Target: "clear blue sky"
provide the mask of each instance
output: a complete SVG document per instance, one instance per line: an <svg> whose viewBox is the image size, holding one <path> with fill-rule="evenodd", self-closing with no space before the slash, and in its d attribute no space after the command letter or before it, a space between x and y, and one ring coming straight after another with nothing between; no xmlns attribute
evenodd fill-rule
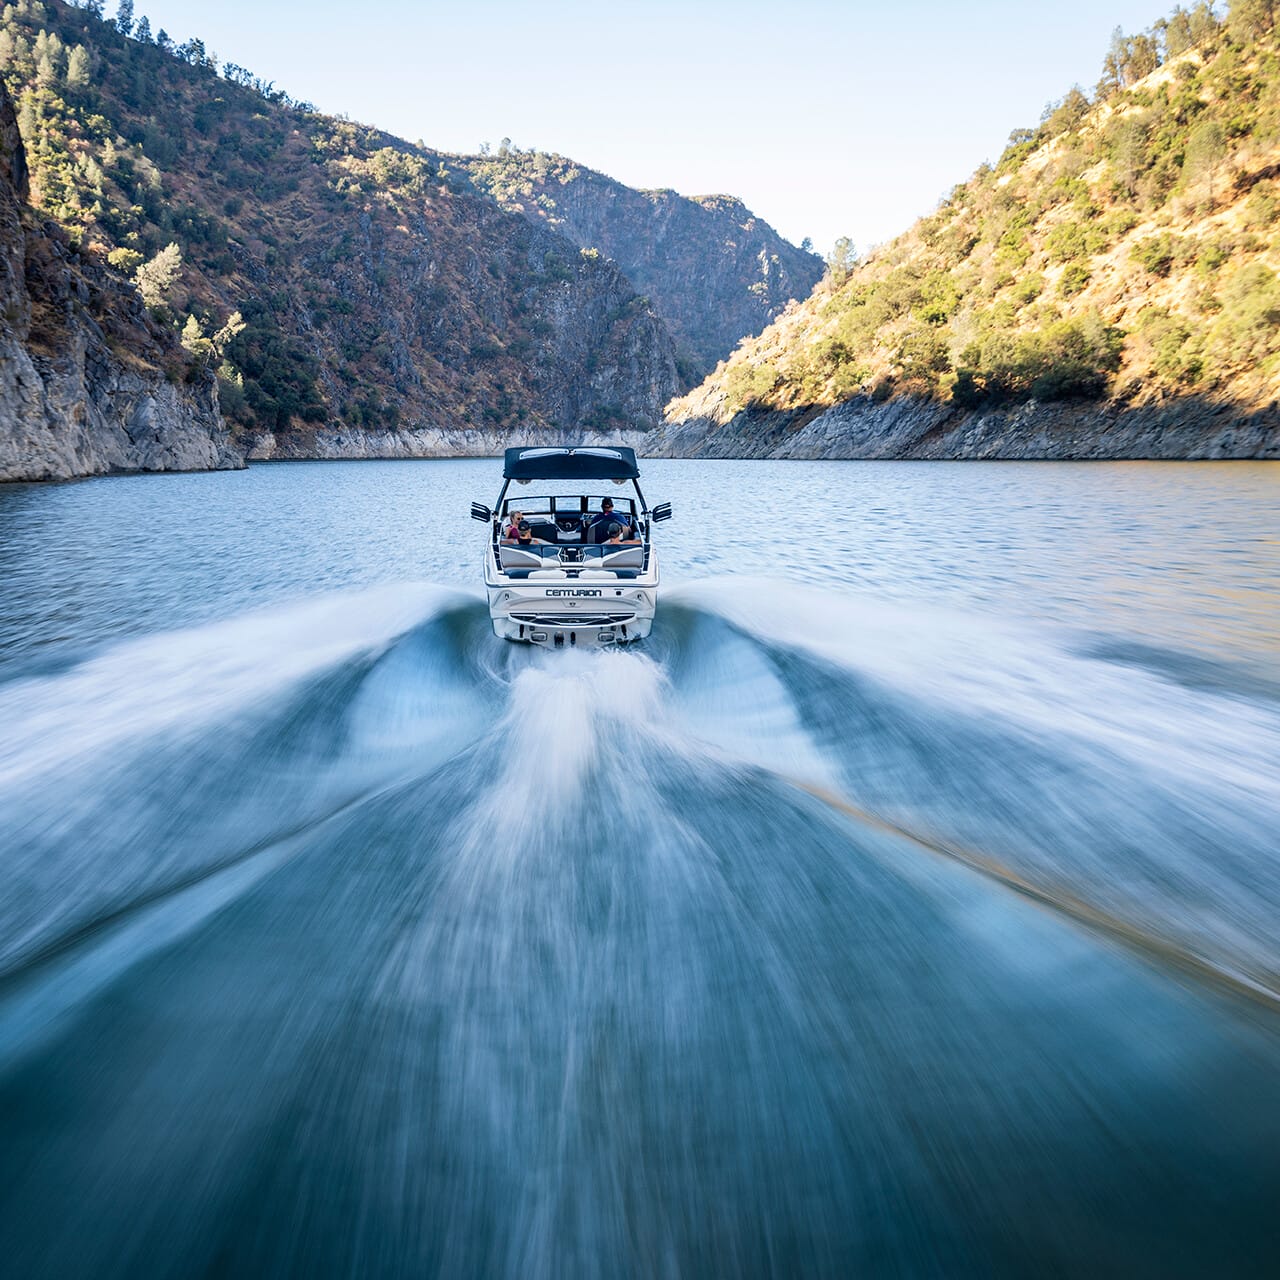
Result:
<svg viewBox="0 0 1280 1280"><path fill-rule="evenodd" d="M312 0L307 4L243 0L135 0L135 11L179 40L198 35L213 51L319 106L443 150L474 153L484 141L557 151L636 187L672 187L685 194L732 192L794 242L807 235L822 252L841 234L864 246L891 238L1002 147L1012 128L1037 123L1043 106L1078 82L1091 91L1115 25L1136 33L1173 9L1173 0L989 0L963 4L916 0L877 4L832 0L640 0L612 5L574 0L460 0L454 4L397 0Z"/></svg>

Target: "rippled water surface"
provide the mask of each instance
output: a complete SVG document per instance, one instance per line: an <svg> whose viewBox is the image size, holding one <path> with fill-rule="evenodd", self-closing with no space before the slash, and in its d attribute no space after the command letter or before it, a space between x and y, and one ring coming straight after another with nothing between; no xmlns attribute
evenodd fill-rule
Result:
<svg viewBox="0 0 1280 1280"><path fill-rule="evenodd" d="M1280 1235L1280 465L648 463L643 487L678 512L659 532L665 586L651 640L621 653L540 653L494 640L477 586L483 530L465 512L497 492L495 461L272 465L245 472L0 488L0 1254L16 1275L1273 1275Z"/></svg>

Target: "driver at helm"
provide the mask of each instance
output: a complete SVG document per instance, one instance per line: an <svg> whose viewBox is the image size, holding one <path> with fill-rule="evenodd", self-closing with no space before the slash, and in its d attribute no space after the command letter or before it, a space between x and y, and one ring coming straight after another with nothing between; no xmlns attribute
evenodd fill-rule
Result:
<svg viewBox="0 0 1280 1280"><path fill-rule="evenodd" d="M612 498L606 497L602 500L601 511L591 519L588 525L588 529L593 529L601 525L608 526L615 523L621 526L623 532L630 536L631 524L631 517L624 512L615 512Z"/></svg>

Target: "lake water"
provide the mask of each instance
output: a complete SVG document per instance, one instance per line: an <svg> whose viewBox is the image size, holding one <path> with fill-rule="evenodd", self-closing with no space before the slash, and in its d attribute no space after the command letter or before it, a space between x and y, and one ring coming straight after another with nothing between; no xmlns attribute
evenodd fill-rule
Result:
<svg viewBox="0 0 1280 1280"><path fill-rule="evenodd" d="M537 652L493 639L478 585L484 529L466 519L469 502L496 496L499 464L481 461L262 465L247 472L0 487L0 1253L21 1275L241 1275L1270 1274L1280 1234L1280 464L647 463L642 485L677 514L657 531L665 579L653 636L626 652Z"/></svg>

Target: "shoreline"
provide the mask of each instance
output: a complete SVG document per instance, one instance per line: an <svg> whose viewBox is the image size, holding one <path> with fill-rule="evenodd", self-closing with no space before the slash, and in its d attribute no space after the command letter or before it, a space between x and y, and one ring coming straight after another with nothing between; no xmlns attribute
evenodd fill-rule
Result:
<svg viewBox="0 0 1280 1280"><path fill-rule="evenodd" d="M648 455L642 462L668 461L779 463L850 462L893 464L940 465L998 464L1027 466L1153 464L1209 466L1250 465L1280 465L1280 456L1198 457L1074 457L1049 458L983 457L930 458L906 457L821 458L671 455ZM223 474L231 475L280 466L326 465L336 463L428 463L462 461L500 461L502 454L441 454L405 456L293 457L258 459L237 467L150 470L146 469L116 470L62 477L0 480L0 492L25 487L51 487L127 478L151 478L158 479Z"/></svg>
<svg viewBox="0 0 1280 1280"><path fill-rule="evenodd" d="M744 410L725 418L710 405L707 414L665 422L647 430L565 432L528 428L507 433L486 429L421 427L396 431L322 427L294 433L267 433L231 440L212 466L111 467L51 476L35 457L33 469L47 474L7 474L0 484L62 483L106 476L234 471L276 462L455 460L500 457L507 446L629 445L644 459L768 461L1135 462L1280 461L1280 404L1251 409L1200 400L1138 406L1109 402L1034 402L968 411L932 401L903 397L878 403L867 397L856 397L820 411Z"/></svg>

